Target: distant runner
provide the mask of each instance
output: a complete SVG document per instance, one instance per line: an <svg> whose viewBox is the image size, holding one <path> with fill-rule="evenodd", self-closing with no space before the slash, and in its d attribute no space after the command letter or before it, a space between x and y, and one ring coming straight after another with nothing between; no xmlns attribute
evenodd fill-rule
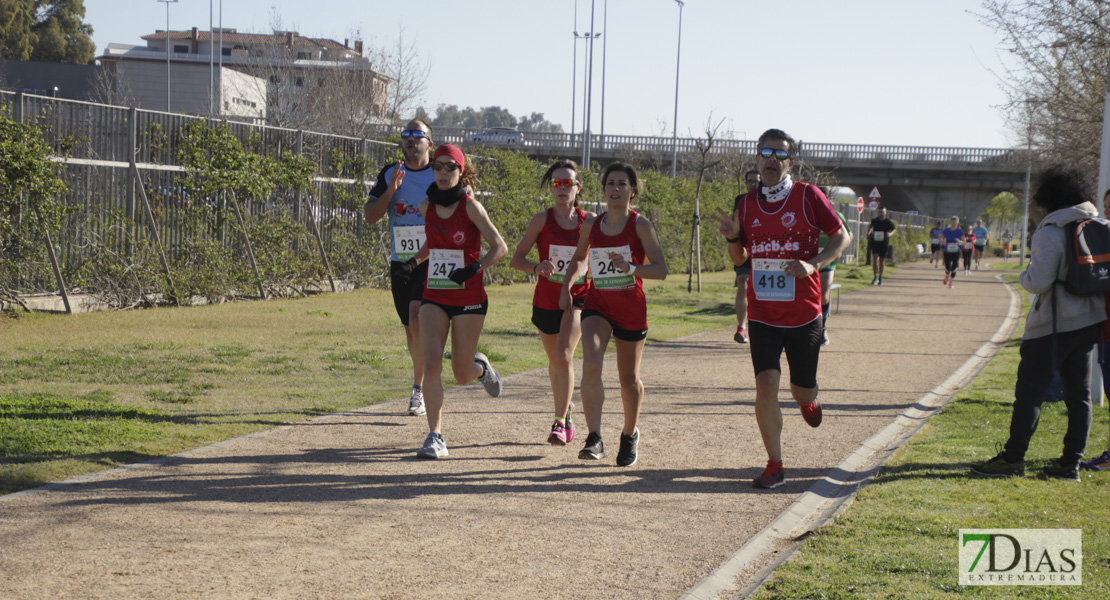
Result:
<svg viewBox="0 0 1110 600"><path fill-rule="evenodd" d="M963 260L964 270L966 275L971 275L971 266L976 237L970 226L964 226L964 240L961 249L961 255Z"/></svg>
<svg viewBox="0 0 1110 600"><path fill-rule="evenodd" d="M942 261L942 253L943 229L942 222L938 220L930 232L930 255L931 253L930 263L934 264L934 268L939 267Z"/></svg>
<svg viewBox="0 0 1110 600"><path fill-rule="evenodd" d="M958 268L962 245L964 241L964 235L963 231L959 226L959 219L956 215L950 218L949 226L942 231L943 257L945 272L943 283L950 288L954 288L954 282Z"/></svg>
<svg viewBox="0 0 1110 600"><path fill-rule="evenodd" d="M873 277L871 285L882 285L886 259L888 252L890 237L896 233L896 224L887 217L887 211L886 207L880 207L878 216L872 220L867 232L868 238L871 242Z"/></svg>
<svg viewBox="0 0 1110 600"><path fill-rule="evenodd" d="M984 251L990 240L988 230L984 227L981 219L976 219L975 226L972 231L975 237L974 242L974 253L975 269L978 271Z"/></svg>
<svg viewBox="0 0 1110 600"><path fill-rule="evenodd" d="M831 299L831 287L834 281L839 255L831 262L819 270L819 274L821 282L822 333L822 345L827 347L830 343L827 331L827 321L830 313ZM850 246L852 237L843 214L836 210L836 214L849 237L848 243ZM829 238L825 231L820 231L819 252L828 245Z"/></svg>

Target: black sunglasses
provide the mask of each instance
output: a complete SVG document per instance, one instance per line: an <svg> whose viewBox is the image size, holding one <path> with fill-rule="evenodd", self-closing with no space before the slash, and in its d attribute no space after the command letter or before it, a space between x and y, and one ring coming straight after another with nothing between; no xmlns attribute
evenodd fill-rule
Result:
<svg viewBox="0 0 1110 600"><path fill-rule="evenodd" d="M768 147L760 148L759 155L764 158L771 158L773 157L779 160L786 160L791 158L791 155L789 151L780 149L775 149Z"/></svg>
<svg viewBox="0 0 1110 600"><path fill-rule="evenodd" d="M460 165L453 163L447 163L433 162L432 165L433 170L438 172L443 171L452 172L460 168Z"/></svg>
<svg viewBox="0 0 1110 600"><path fill-rule="evenodd" d="M400 135L401 135L402 139L413 137L418 138L426 138L429 136L422 130L403 130Z"/></svg>

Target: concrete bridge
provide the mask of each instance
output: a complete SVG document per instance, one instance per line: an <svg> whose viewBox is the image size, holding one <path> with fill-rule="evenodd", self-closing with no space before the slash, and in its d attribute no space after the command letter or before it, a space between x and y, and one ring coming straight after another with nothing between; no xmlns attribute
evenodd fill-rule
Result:
<svg viewBox="0 0 1110 600"><path fill-rule="evenodd" d="M942 217L957 215L964 219L974 219L999 192L1012 191L1019 195L1023 194L1026 169L1025 153L1011 149L838 144L801 142L801 160L822 171L831 172L842 186L849 187L865 199L875 186L881 194L881 203L890 210ZM583 135L525 132L524 139L502 138L510 141L478 142L469 141L484 130L436 128L435 139L474 148L484 145L512 148L544 161L559 157L581 159ZM671 138L617 135L591 135L590 158L603 166L616 160L649 160L658 165L670 165L673 147ZM715 156L731 155L755 163L755 140L715 140L709 154ZM677 138L680 165L696 156L704 138Z"/></svg>

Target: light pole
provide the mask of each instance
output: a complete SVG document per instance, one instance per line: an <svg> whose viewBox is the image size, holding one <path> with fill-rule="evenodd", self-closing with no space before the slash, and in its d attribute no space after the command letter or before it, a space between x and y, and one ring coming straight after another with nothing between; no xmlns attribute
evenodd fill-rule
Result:
<svg viewBox="0 0 1110 600"><path fill-rule="evenodd" d="M676 82L674 120L673 125L672 152L672 169L671 174L672 178L676 176L677 156L677 127L678 105L681 43L682 21L682 15L684 4L683 0L675 0L679 7L678 44L676 54Z"/></svg>
<svg viewBox="0 0 1110 600"><path fill-rule="evenodd" d="M574 21L572 31L573 38L572 79L572 119L570 131L572 137L576 129L575 121L577 109L576 107L577 99L576 83L577 73L577 43L581 36L577 31L577 0L575 0L574 9Z"/></svg>
<svg viewBox="0 0 1110 600"><path fill-rule="evenodd" d="M166 112L171 112L171 104L170 85L171 77L170 72L171 58L170 54L172 49L170 37L170 33L169 4L178 2L178 0L156 0L166 4L166 48L167 98Z"/></svg>
<svg viewBox="0 0 1110 600"><path fill-rule="evenodd" d="M590 159L591 132L592 92L592 75L594 51L594 42L600 34L596 32L594 17L595 13L594 9L596 0L591 0L591 12L590 25L591 31L587 33L588 41L589 62L586 89L585 90L586 97L584 117L582 167L584 169L589 169Z"/></svg>
<svg viewBox="0 0 1110 600"><path fill-rule="evenodd" d="M210 34L209 38L210 58L210 86L209 90L210 94L209 110L210 114L215 114L214 99L214 42L213 38L214 18L214 0L210 0Z"/></svg>
<svg viewBox="0 0 1110 600"><path fill-rule="evenodd" d="M604 127L605 121L605 88L606 80L607 46L607 6L608 0L604 0L603 9L603 42L602 79L600 122L600 139L603 150L605 142L604 139L605 131Z"/></svg>

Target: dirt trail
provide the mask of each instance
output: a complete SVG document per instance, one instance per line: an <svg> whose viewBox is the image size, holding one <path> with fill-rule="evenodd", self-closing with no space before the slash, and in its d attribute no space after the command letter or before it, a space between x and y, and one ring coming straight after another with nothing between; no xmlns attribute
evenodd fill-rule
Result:
<svg viewBox="0 0 1110 600"><path fill-rule="evenodd" d="M172 457L158 463L100 473L80 483L0 499L0 598L27 598L675 598L719 566L842 459L942 381L994 334L1006 316L1011 295L991 270L960 277L954 290L941 287L941 271L920 263L905 266L884 285L844 296L829 324L832 344L822 350L819 377L826 420L818 430L807 427L787 392L783 394L786 485L768 492L749 486L767 461L753 415L754 384L748 352L724 329L647 347L642 376L646 389L639 463L625 470L614 466L621 407L612 357L606 367L607 409L603 431L611 456L597 464L576 459L586 432L565 448L545 444L552 405L546 372L536 371L507 378L503 397L490 400L477 385L448 393L444 433L451 455L443 461L420 461L413 456L427 432L425 419L403 416L403 401L330 416Z"/></svg>

